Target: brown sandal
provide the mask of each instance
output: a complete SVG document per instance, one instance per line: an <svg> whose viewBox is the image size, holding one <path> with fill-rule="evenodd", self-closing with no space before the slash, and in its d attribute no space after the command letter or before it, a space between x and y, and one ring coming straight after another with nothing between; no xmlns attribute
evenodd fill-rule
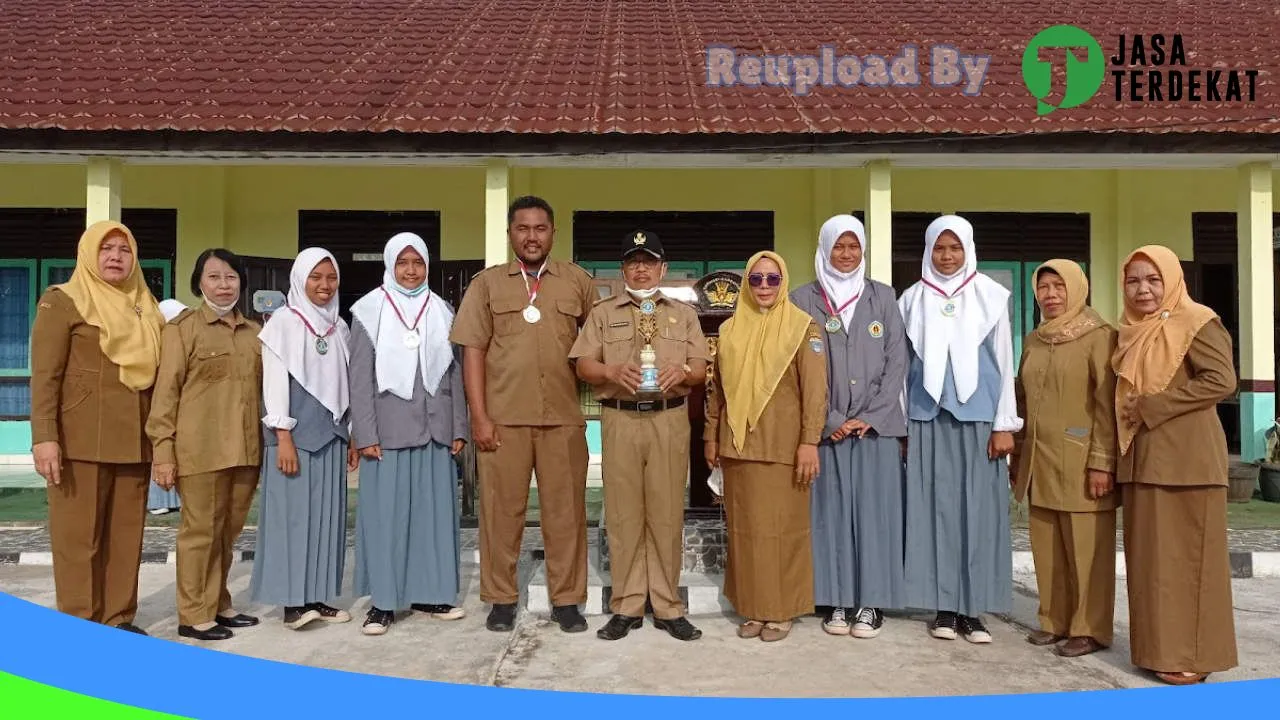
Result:
<svg viewBox="0 0 1280 720"><path fill-rule="evenodd" d="M775 642L785 639L789 634L792 624L791 620L784 622L768 622L761 633L761 640L765 642Z"/></svg>
<svg viewBox="0 0 1280 720"><path fill-rule="evenodd" d="M1155 672L1157 678L1169 685L1184 686L1194 685L1205 682L1210 673L1196 673L1189 675L1179 672Z"/></svg>
<svg viewBox="0 0 1280 720"><path fill-rule="evenodd" d="M1028 643L1037 646L1046 646L1053 645L1065 639L1064 637L1044 630L1037 630L1028 635L1026 639Z"/></svg>
<svg viewBox="0 0 1280 720"><path fill-rule="evenodd" d="M748 620L739 625L737 633L740 638L745 639L754 639L760 636L765 626L762 622L754 620Z"/></svg>

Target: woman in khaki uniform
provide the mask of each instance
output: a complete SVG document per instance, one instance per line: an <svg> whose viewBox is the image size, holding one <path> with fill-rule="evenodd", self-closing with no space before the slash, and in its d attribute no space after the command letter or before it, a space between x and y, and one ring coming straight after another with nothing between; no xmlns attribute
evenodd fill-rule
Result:
<svg viewBox="0 0 1280 720"><path fill-rule="evenodd" d="M809 315L789 301L787 267L780 256L768 251L755 254L746 265L747 290L740 295L733 317L721 325L714 383L708 394L705 433L705 458L712 468L723 463L728 543L728 561L724 581L725 595L745 620L738 629L739 637L778 641L788 636L794 618L814 612L813 559L811 549L810 488L819 468L818 451L827 412L827 359L820 329Z"/></svg>
<svg viewBox="0 0 1280 720"><path fill-rule="evenodd" d="M1178 258L1171 250L1160 246L1145 246L1132 253L1123 265L1125 306L1113 366L1118 376L1116 394L1120 456L1117 465L1117 481L1121 484L1132 660L1135 665L1154 672L1165 683L1181 685L1203 682L1211 672L1233 669L1237 663L1227 531L1227 446L1215 405L1235 392L1237 383L1230 336L1215 312L1189 298Z"/></svg>
<svg viewBox="0 0 1280 720"><path fill-rule="evenodd" d="M138 572L141 558L151 447L143 431L160 356L161 314L138 265L137 244L130 231L118 222L102 221L89 226L79 241L76 266L69 282L49 288L40 299L32 332L31 422L35 470L48 481L49 522L58 610L67 614L141 634L135 624Z"/></svg>
<svg viewBox="0 0 1280 720"><path fill-rule="evenodd" d="M257 487L261 448L258 412L261 401L262 371L260 325L246 318L236 309L245 277L240 259L228 250L217 248L204 251L196 260L191 279L191 292L204 300L198 308L184 311L163 328L161 361L147 431L154 447L156 484L167 490L176 485L183 505L177 541L177 593L180 636L206 641L232 638L232 629L258 625L258 618L235 612L226 583L233 559L234 545L242 530Z"/></svg>
<svg viewBox="0 0 1280 720"><path fill-rule="evenodd" d="M1115 451L1115 379L1109 363L1116 346L1116 333L1086 302L1090 288L1085 274L1076 262L1058 259L1046 262L1035 271L1035 293L1044 320L1025 339L1016 390L1019 414L1026 419L1024 429L1015 435L1016 498L1020 503L1030 497L1030 535L1040 598L1039 617L1042 629L1027 637L1033 645L1055 645L1055 653L1065 657L1082 656L1112 645L1115 578L1116 495L1114 491Z"/></svg>

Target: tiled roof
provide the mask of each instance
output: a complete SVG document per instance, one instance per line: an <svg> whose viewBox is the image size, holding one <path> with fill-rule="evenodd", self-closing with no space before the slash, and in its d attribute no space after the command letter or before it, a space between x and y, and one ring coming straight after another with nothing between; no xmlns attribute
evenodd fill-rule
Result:
<svg viewBox="0 0 1280 720"><path fill-rule="evenodd" d="M1217 132L1280 133L1280 91L1272 72L1280 52L1280 5L1271 0L954 0L943 3L902 0L170 0L3 0L0 4L0 129L466 133L809 133L988 134L1069 131ZM1256 103L1117 103L1110 74L1091 103L1039 117L1021 77L1022 52L1036 31L1057 23L1076 23L1098 38L1109 61L1119 34L1182 33L1189 68L1259 67ZM707 46L721 45L752 54L816 54L827 44L839 55L894 54L910 43L925 53L938 43L992 57L982 94L969 98L954 87L867 87L822 86L803 96L783 87L707 87Z"/></svg>

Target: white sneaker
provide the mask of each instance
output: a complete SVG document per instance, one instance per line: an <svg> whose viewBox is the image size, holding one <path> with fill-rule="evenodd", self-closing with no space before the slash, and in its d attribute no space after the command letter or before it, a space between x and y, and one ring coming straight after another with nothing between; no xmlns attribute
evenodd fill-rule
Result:
<svg viewBox="0 0 1280 720"><path fill-rule="evenodd" d="M884 619L883 614L876 608L865 607L859 609L856 618L851 634L856 638L869 639L877 637L880 633Z"/></svg>
<svg viewBox="0 0 1280 720"><path fill-rule="evenodd" d="M846 614L844 608L834 608L823 623L823 628L828 634L837 635L848 635L850 630L850 626L846 618Z"/></svg>

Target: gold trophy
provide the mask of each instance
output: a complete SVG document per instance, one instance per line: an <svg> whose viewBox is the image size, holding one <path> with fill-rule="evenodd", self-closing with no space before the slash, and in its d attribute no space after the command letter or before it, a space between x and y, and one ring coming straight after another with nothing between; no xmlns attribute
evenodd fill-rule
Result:
<svg viewBox="0 0 1280 720"><path fill-rule="evenodd" d="M643 401L662 400L662 390L658 380L657 355L656 351L652 344L652 339L657 332L658 326L653 300L646 299L641 305L641 314L636 327L644 340L644 344L640 352L640 367L642 379L637 391L638 400Z"/></svg>

